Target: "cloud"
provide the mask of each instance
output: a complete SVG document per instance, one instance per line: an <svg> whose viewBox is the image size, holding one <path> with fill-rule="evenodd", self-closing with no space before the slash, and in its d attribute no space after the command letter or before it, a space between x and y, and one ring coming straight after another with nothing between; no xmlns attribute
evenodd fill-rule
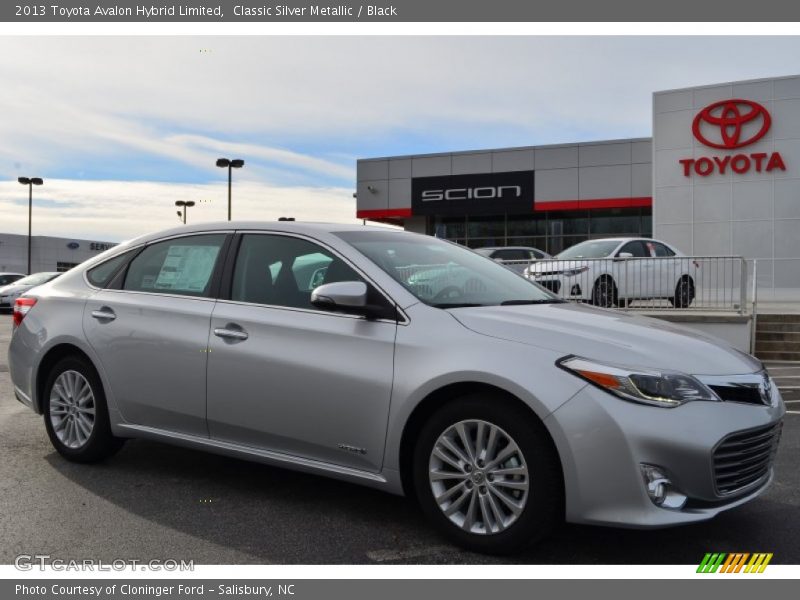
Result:
<svg viewBox="0 0 800 600"><path fill-rule="evenodd" d="M44 186L34 188L33 230L35 235L47 235L117 241L178 225L175 200L194 200L197 204L188 211L189 222L221 221L227 219L227 186L222 184L176 184L149 182L83 181L47 179ZM235 219L273 221L282 216L293 217L301 221L315 221L355 223L355 203L351 190L343 188L277 187L254 182L240 182L233 186L233 215ZM15 183L0 182L0 222L4 233L27 233L27 188Z"/></svg>
<svg viewBox="0 0 800 600"><path fill-rule="evenodd" d="M41 176L49 181L38 198L77 205L38 207L37 226L70 235L76 227L94 237L130 235L173 219L172 200L214 197L214 205L195 208L196 217L224 216L222 185L204 183L224 177L213 161L223 155L247 160L246 168L236 174L237 213L272 218L286 214L318 219L350 219L354 213L355 159L361 157L646 136L651 134L651 93L656 90L796 73L799 37L600 37L316 36L32 37L0 37L0 114L0 177ZM20 228L19 207L5 200L19 199L20 185L0 185L0 229Z"/></svg>

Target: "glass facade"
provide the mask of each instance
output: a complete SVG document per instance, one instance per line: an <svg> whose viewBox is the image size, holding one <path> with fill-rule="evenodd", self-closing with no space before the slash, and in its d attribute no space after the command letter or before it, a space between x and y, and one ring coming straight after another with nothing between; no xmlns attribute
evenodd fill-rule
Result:
<svg viewBox="0 0 800 600"><path fill-rule="evenodd" d="M487 217L428 217L428 234L475 248L490 246L529 246L554 254L585 240L608 237L652 237L652 208L620 208L616 209L604 209L538 212L527 215L503 215Z"/></svg>

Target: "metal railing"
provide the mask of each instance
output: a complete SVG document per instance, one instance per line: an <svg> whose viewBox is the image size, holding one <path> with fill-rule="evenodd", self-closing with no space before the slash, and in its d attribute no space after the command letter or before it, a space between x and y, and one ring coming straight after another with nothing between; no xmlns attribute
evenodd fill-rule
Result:
<svg viewBox="0 0 800 600"><path fill-rule="evenodd" d="M673 257L630 257L568 260L549 259L536 261L497 261L505 266L530 279L564 299L629 310L650 310L673 309L700 311L721 311L745 314L747 310L748 279L747 264L744 258L739 256L677 256Z"/></svg>

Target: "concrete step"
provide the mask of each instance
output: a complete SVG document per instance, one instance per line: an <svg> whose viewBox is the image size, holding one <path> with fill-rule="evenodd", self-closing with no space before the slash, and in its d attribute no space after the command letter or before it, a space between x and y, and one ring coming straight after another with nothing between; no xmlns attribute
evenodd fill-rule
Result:
<svg viewBox="0 0 800 600"><path fill-rule="evenodd" d="M756 348L755 356L763 361L790 361L795 362L800 360L800 352L796 352L775 350L760 350Z"/></svg>
<svg viewBox="0 0 800 600"><path fill-rule="evenodd" d="M800 332L800 324L794 323L771 322L763 323L758 316L756 324L756 333L765 332L776 332L793 333Z"/></svg>
<svg viewBox="0 0 800 600"><path fill-rule="evenodd" d="M759 323L769 323L792 324L800 324L800 314L787 314L757 313L757 319Z"/></svg>
<svg viewBox="0 0 800 600"><path fill-rule="evenodd" d="M796 342L800 343L800 330L796 331L759 330L757 328L756 337L756 341L781 341Z"/></svg>
<svg viewBox="0 0 800 600"><path fill-rule="evenodd" d="M800 386L781 387L779 386L779 390L784 401L800 401ZM800 405L796 405L796 410L800 410ZM788 408L792 411L791 403Z"/></svg>
<svg viewBox="0 0 800 600"><path fill-rule="evenodd" d="M800 342L789 342L781 341L775 342L756 340L756 356L763 352L781 352L790 355L786 360L800 360Z"/></svg>

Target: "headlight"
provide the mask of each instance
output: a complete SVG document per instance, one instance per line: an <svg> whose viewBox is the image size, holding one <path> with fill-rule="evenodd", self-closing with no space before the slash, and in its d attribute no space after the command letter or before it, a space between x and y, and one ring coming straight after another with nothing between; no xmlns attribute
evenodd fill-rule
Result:
<svg viewBox="0 0 800 600"><path fill-rule="evenodd" d="M588 266L579 267L570 269L563 271L563 274L567 276L575 276L585 272L589 270Z"/></svg>
<svg viewBox="0 0 800 600"><path fill-rule="evenodd" d="M649 405L672 408L694 400L719 401L719 397L708 387L692 376L675 371L642 369L634 369L606 364L575 356L569 356L557 361L558 366L623 399Z"/></svg>

